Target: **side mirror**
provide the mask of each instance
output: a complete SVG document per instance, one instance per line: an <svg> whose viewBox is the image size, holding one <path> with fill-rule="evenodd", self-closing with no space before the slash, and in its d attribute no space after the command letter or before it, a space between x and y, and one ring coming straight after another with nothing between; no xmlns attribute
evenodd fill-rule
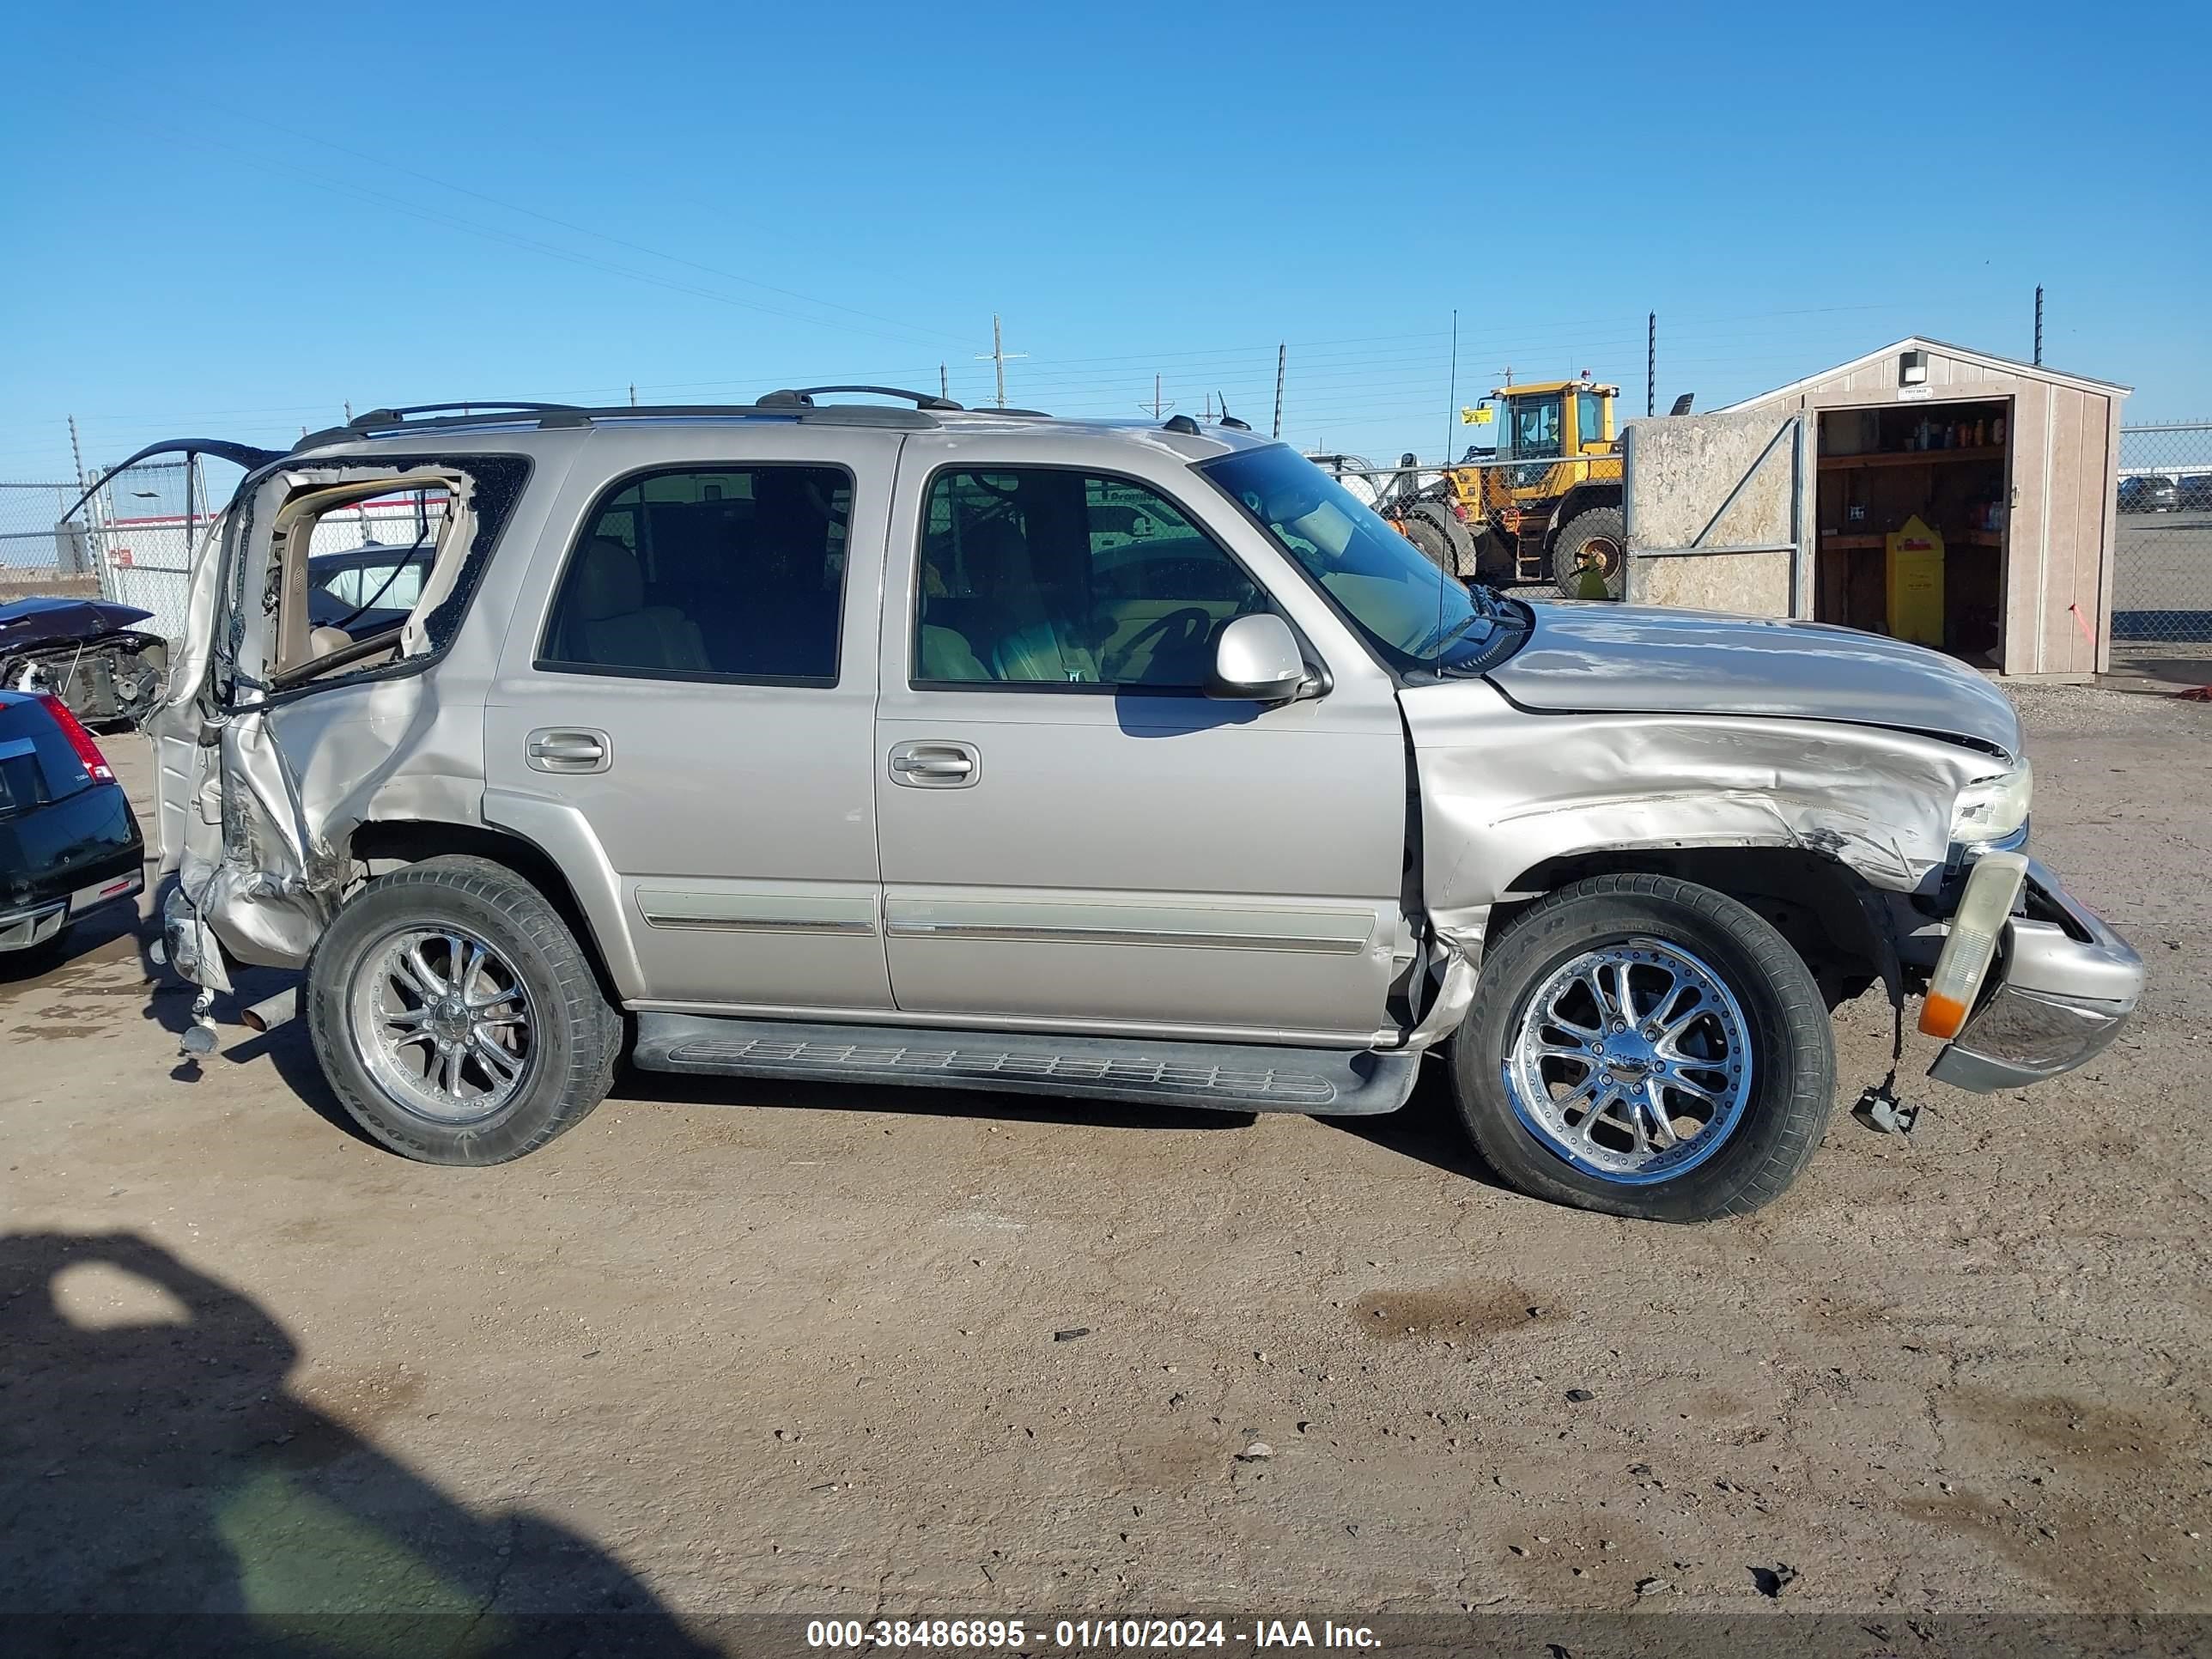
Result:
<svg viewBox="0 0 2212 1659"><path fill-rule="evenodd" d="M1236 617L1222 629L1216 644L1214 663L1206 695L1217 700L1281 702L1295 697L1307 679L1307 669L1297 641L1285 621L1271 612Z"/></svg>

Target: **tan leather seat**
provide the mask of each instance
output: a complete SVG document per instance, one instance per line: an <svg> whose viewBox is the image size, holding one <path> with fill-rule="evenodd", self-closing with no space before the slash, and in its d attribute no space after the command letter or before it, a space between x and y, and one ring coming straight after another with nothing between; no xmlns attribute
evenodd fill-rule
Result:
<svg viewBox="0 0 2212 1659"><path fill-rule="evenodd" d="M965 635L949 627L924 623L920 629L918 678L929 682L975 683L988 682L992 677L988 668L977 657Z"/></svg>
<svg viewBox="0 0 2212 1659"><path fill-rule="evenodd" d="M599 665L702 672L710 669L699 627L674 606L646 606L642 571L636 556L623 543L611 538L593 538L582 550L566 617L567 653L570 659Z"/></svg>

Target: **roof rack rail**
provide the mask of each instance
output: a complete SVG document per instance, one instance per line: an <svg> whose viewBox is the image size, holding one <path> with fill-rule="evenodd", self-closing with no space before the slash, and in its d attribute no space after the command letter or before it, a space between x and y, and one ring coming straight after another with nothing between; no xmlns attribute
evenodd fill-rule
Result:
<svg viewBox="0 0 2212 1659"><path fill-rule="evenodd" d="M457 404L416 406L409 410L375 410L348 424L305 434L291 449L293 453L367 438L524 425L546 430L631 422L752 419L800 421L811 424L917 429L937 427L936 415L927 409L907 410L875 405L816 405L795 392L756 404L585 406L552 404ZM467 410L465 414L440 414L440 410Z"/></svg>
<svg viewBox="0 0 2212 1659"><path fill-rule="evenodd" d="M811 424L918 429L933 428L939 424L932 411L864 404L818 406L793 399L778 403L765 398L754 404L734 405L690 405L616 406L548 414L543 426L587 425L598 422L744 418L797 420Z"/></svg>
<svg viewBox="0 0 2212 1659"><path fill-rule="evenodd" d="M420 415L532 413L578 409L580 405L552 402L491 400L434 404L373 410L346 423L348 429L365 430L403 423L407 417Z"/></svg>
<svg viewBox="0 0 2212 1659"><path fill-rule="evenodd" d="M465 425L577 410L578 405L544 402L491 400L434 404L371 410L338 426L306 434L292 447L295 452L398 428ZM456 415L450 411L473 411Z"/></svg>
<svg viewBox="0 0 2212 1659"><path fill-rule="evenodd" d="M933 394L875 385L833 385L773 391L757 400L762 407L778 407L795 403L810 406L818 394L855 393L891 398L913 402L918 410L951 412L963 410L963 405L950 398Z"/></svg>

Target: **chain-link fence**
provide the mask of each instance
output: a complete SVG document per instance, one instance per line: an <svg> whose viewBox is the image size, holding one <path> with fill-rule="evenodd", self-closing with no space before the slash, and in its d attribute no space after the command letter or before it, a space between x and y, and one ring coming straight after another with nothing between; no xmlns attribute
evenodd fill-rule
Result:
<svg viewBox="0 0 2212 1659"><path fill-rule="evenodd" d="M90 571L89 553L81 532L58 526L64 513L79 492L81 486L65 483L0 483L0 580L12 586L48 576L82 574Z"/></svg>
<svg viewBox="0 0 2212 1659"><path fill-rule="evenodd" d="M94 560L100 570L103 597L150 612L145 629L172 638L183 629L191 548L221 507L209 502L204 469L179 459L146 462L110 474L88 504Z"/></svg>
<svg viewBox="0 0 2212 1659"><path fill-rule="evenodd" d="M2112 632L2115 658L2212 657L2212 422L2123 427L2118 498L2118 521Z"/></svg>

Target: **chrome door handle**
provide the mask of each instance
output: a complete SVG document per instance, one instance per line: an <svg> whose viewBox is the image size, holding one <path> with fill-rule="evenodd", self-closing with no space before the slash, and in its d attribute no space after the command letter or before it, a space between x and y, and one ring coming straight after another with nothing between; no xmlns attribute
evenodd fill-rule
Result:
<svg viewBox="0 0 2212 1659"><path fill-rule="evenodd" d="M526 743L526 761L532 769L550 773L594 773L606 770L610 763L611 744L605 732L588 729L542 728L530 732Z"/></svg>
<svg viewBox="0 0 2212 1659"><path fill-rule="evenodd" d="M956 788L972 786L981 775L981 756L973 744L949 740L922 740L899 744L890 750L890 768L894 781L912 787Z"/></svg>

